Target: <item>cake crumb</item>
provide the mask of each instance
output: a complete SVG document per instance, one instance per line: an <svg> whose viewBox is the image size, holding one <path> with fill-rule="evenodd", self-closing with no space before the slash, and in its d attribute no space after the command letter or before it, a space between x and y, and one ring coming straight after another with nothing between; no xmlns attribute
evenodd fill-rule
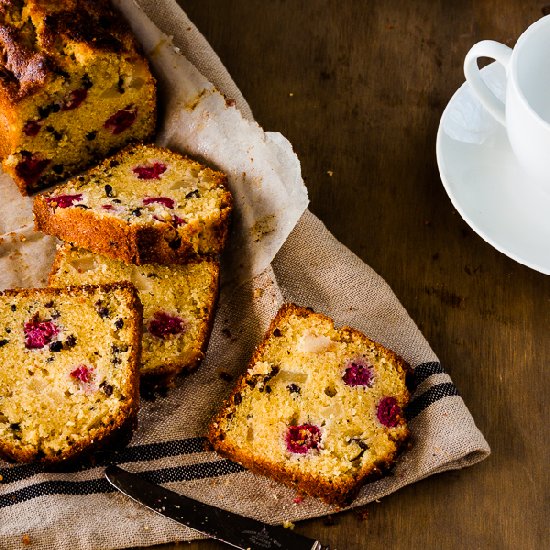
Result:
<svg viewBox="0 0 550 550"><path fill-rule="evenodd" d="M30 545L31 543L31 539L29 535L28 534L24 534L21 540L24 545Z"/></svg>
<svg viewBox="0 0 550 550"><path fill-rule="evenodd" d="M3 481L3 477L0 473L0 482Z"/></svg>
<svg viewBox="0 0 550 550"><path fill-rule="evenodd" d="M334 173L332 170L327 170L327 172L326 172L329 177L332 177Z"/></svg>
<svg viewBox="0 0 550 550"><path fill-rule="evenodd" d="M294 93L293 92L289 92L289 96L292 97L294 96Z"/></svg>
<svg viewBox="0 0 550 550"><path fill-rule="evenodd" d="M285 520L283 523L283 527L287 529L293 530L295 526L296 525L292 522L288 520Z"/></svg>
<svg viewBox="0 0 550 550"><path fill-rule="evenodd" d="M253 292L254 299L255 298L259 298L263 296L264 290L260 288L255 288Z"/></svg>

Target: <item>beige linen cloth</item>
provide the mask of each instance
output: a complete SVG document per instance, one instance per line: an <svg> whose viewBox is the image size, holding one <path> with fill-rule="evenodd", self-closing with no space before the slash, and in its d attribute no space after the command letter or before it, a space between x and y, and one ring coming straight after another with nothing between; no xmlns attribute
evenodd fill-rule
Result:
<svg viewBox="0 0 550 550"><path fill-rule="evenodd" d="M198 500L271 523L302 520L335 511L312 497L295 503L296 492L270 480L251 474L238 465L205 450L203 437L209 419L232 387L226 374L239 375L282 302L291 301L331 315L339 326L347 323L399 353L415 368L413 397L408 412L414 446L402 455L392 475L366 485L352 506L363 505L434 473L466 467L486 458L491 451L449 377L444 371L433 351L384 280L338 241L312 213L305 211L270 265L262 274L236 288L224 286L207 356L196 373L182 378L166 396L142 403L139 427L129 447L119 452L114 460L129 471L142 472L150 479ZM147 510L114 491L103 477L103 467L97 466L69 473L46 472L34 465L9 465L0 461L0 549L25 548L23 540L32 542L30 548L110 549L142 546L201 538L193 531ZM251 111L215 53L174 1L139 0L144 11L202 73L237 106L245 118L252 119ZM28 230L23 243L32 256L36 238ZM14 240L0 245L0 260L12 251Z"/></svg>

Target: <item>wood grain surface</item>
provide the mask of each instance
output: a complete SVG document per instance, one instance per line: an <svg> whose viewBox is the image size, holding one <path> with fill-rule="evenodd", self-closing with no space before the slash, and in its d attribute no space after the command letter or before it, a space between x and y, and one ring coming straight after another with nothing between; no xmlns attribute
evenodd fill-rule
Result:
<svg viewBox="0 0 550 550"><path fill-rule="evenodd" d="M517 263L492 248L467 225L453 207L441 183L435 158L435 142L439 119L448 100L463 81L462 61L471 44L488 37L512 45L524 29L543 15L544 3L518 0L453 1L265 0L178 0L214 48L250 104L257 120L265 129L282 132L293 145L301 161L313 211L339 239L387 280L440 358L493 450L489 459L469 469L432 476L361 510L297 524L295 529L340 550L379 548L404 549L540 549L550 547L548 474L550 433L548 423L550 340L550 278ZM210 541L160 547L166 549L214 550L226 547Z"/></svg>

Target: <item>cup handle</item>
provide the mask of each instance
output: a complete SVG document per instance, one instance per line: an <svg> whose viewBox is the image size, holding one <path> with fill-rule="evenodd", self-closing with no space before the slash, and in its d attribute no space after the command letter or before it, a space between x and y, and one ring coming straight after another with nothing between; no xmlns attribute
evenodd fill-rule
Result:
<svg viewBox="0 0 550 550"><path fill-rule="evenodd" d="M505 105L495 96L482 79L477 63L478 57L489 57L494 59L498 62L506 69L512 54L512 49L505 45L495 41L489 40L485 40L473 45L467 54L464 61L464 72L466 79L469 84L471 89L488 112L499 122L505 126Z"/></svg>

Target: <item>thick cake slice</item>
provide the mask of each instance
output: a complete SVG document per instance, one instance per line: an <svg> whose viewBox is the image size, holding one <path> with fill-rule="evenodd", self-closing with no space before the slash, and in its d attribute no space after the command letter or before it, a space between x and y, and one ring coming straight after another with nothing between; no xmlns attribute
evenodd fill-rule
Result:
<svg viewBox="0 0 550 550"><path fill-rule="evenodd" d="M208 437L215 449L221 454L256 472L270 476L329 503L339 505L348 503L367 479L379 475L391 465L409 434L403 411L410 397L404 381L409 366L393 352L374 342L358 331L348 327L336 329L331 318L288 303L282 307L272 323L264 340L254 354L247 371L238 381L232 393L210 425Z"/></svg>
<svg viewBox="0 0 550 550"><path fill-rule="evenodd" d="M36 461L51 463L67 459L106 443L133 427L138 409L138 365L140 356L142 312L136 289L128 283L114 285L74 287L63 289L19 289L0 292L0 456L23 462Z"/></svg>
<svg viewBox="0 0 550 550"><path fill-rule="evenodd" d="M218 254L226 241L231 209L231 195L225 186L226 177L182 155L150 145L138 145L129 147L86 173L70 180L47 195L37 196L34 203L35 225L36 229L55 236L85 249L133 264L157 263L164 264L180 263L197 254Z"/></svg>
<svg viewBox="0 0 550 550"><path fill-rule="evenodd" d="M3 54L0 60L0 153L3 169L11 175L24 194L34 191L78 172L133 140L146 140L152 138L156 121L156 98L155 83L146 61L122 16L112 8L108 0L65 0L61 3L50 0L24 0L0 3L0 44Z"/></svg>
<svg viewBox="0 0 550 550"><path fill-rule="evenodd" d="M95 254L64 245L58 250L49 280L50 286L59 286L106 283L123 280L131 281L138 289L144 312L143 348L140 372L144 381L153 386L166 385L181 371L193 369L204 357L213 321L218 291L219 263L213 259L207 258L180 265L166 266L151 264L139 266L130 265Z"/></svg>

